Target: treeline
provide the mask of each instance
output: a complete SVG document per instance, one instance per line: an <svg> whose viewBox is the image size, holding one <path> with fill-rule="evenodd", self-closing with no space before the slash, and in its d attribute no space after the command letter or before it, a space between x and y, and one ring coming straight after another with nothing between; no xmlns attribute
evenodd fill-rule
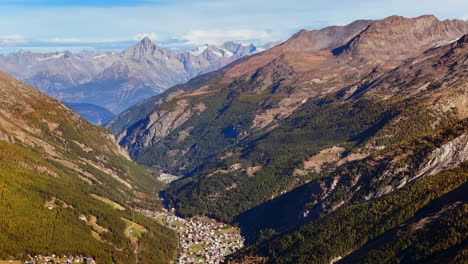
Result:
<svg viewBox="0 0 468 264"><path fill-rule="evenodd" d="M365 158L347 163L335 169L323 169L321 173L314 173L309 176L311 181L287 193L240 214L235 220L242 228L243 234L249 243L253 243L260 239L264 239L276 233L281 233L303 224L324 214L335 211L338 206L346 206L361 203L374 198L382 190L391 190L398 189L401 184L416 176L423 161L427 159L428 155L437 148L459 137L467 132L468 120L464 120L443 130L438 131L429 137L424 137L411 142L392 145ZM333 184L333 192L328 192Z"/></svg>
<svg viewBox="0 0 468 264"><path fill-rule="evenodd" d="M163 183L152 177L150 172L132 162L126 158L119 152L117 144L112 141L110 132L104 128L92 125L72 111L60 106L58 101L49 98L36 97L30 102L33 98L24 97L20 99L34 107L33 111L26 112L20 107L11 110L19 117L23 119L32 128L37 128L41 129L40 138L50 144L63 156L75 163L83 166L85 170L95 170L92 174L104 174L82 160L89 160L97 164L102 164L105 168L110 168L118 173L120 177L133 185L146 192L152 192L156 189L159 190L163 188ZM102 182L109 182L109 185L116 186L122 184L107 176L103 176L98 178Z"/></svg>
<svg viewBox="0 0 468 264"><path fill-rule="evenodd" d="M177 208L179 213L186 216L199 215L207 215L223 221L231 221L241 213L317 177L327 177L327 175L312 174L299 176L293 174L294 169L302 167L303 161L316 154L322 149L338 145L346 148L348 152L367 144L374 145L383 144L387 147L413 141L439 129L431 127L429 120L437 119L431 113L421 110L425 107L411 101L402 101L398 98L384 101L361 99L343 102L339 101L334 102L325 100L308 102L290 117L282 122L280 126L268 132L257 132L251 129L253 108L260 100L258 95L245 94L234 99L215 115L202 114L188 121L181 129L192 128L188 137L182 142L177 141L177 131L173 135L144 155L150 163L151 155L169 157L168 151L172 149L190 149L184 157L175 156L176 164L189 171L186 178L174 184L166 191L169 205ZM230 165L240 163L243 168L261 166L261 170L252 175L248 175L245 170L212 174L221 168L228 172ZM439 127L452 126L451 115L438 117L441 121ZM228 152L233 154L222 161L216 158ZM427 120L423 123L410 121L414 119ZM238 136L243 133L250 135L245 138ZM408 120L395 123L396 119ZM411 115L415 111L418 115Z"/></svg>
<svg viewBox="0 0 468 264"><path fill-rule="evenodd" d="M0 140L0 259L8 259L12 257L21 259L28 255L74 254L94 257L98 263L134 263L135 259L132 246L129 239L124 234L125 226L120 217L130 218L128 210L121 212L115 210L110 206L92 197L90 192L97 190L81 180L70 171L46 160L32 150ZM149 231L142 239L141 246L144 250L151 248L151 252L142 254L140 263L167 263L174 258L177 245L176 234L170 229L160 226L154 221L145 217L136 215L135 221L145 226ZM96 216L99 225L110 231L101 233L102 242L93 237L91 233L92 229L86 222L79 219L83 214L89 221L90 216ZM125 192L124 194L109 196L119 198L115 201L125 205ZM53 197L57 198L52 209L46 208L45 203L51 201ZM111 185L98 192L108 193L115 193ZM47 174L48 170L53 171L53 175Z"/></svg>
<svg viewBox="0 0 468 264"><path fill-rule="evenodd" d="M345 256L363 246L368 242L382 235L405 222L427 206L433 200L458 188L468 180L468 165L464 163L462 167L440 174L426 177L393 193L371 201L346 207L334 213L312 221L295 231L275 237L257 246L247 249L244 253L252 255L266 256L271 263L329 263L333 259L341 256ZM407 236L392 241L381 250L369 252L364 263L382 263L382 259L391 259L397 263L412 263L457 247L462 247L466 240L466 223L455 224L456 220L463 216L466 211L466 205L462 205L460 209L450 213L445 219L437 224L441 227L450 226L433 234L424 229L420 231L415 231ZM392 254L399 255L396 259ZM427 237L430 233L433 237Z"/></svg>

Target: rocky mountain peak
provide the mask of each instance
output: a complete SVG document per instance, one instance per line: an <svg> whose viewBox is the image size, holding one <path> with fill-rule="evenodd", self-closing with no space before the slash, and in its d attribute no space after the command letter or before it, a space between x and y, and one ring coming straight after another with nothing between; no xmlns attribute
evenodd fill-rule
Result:
<svg viewBox="0 0 468 264"><path fill-rule="evenodd" d="M314 51L328 49L333 49L343 45L348 42L352 38L367 28L372 21L368 20L359 20L345 26L332 26L324 28L320 30L314 30L310 31L306 30L301 30L295 34L288 40L281 45L285 51L299 52L308 51Z"/></svg>
<svg viewBox="0 0 468 264"><path fill-rule="evenodd" d="M129 55L135 57L142 57L149 54L153 54L158 47L153 43L149 37L144 37L140 42L129 48L124 51L124 55Z"/></svg>
<svg viewBox="0 0 468 264"><path fill-rule="evenodd" d="M372 22L366 29L356 36L344 46L338 48L334 51L335 55L343 55L351 59L368 60L391 60L399 58L404 58L413 56L423 50L436 46L448 44L449 42L457 39L468 32L468 21L458 20L449 20L441 21L432 15L426 15L413 18L408 18L400 16L391 16L384 19Z"/></svg>
<svg viewBox="0 0 468 264"><path fill-rule="evenodd" d="M439 19L433 15L431 14L427 14L429 15L424 15L417 17L413 18L407 18L403 16L395 15L390 16L385 18L381 20L381 22L390 23L398 23L402 22L404 23L409 19L409 20L420 21L424 20L425 21L439 21Z"/></svg>
<svg viewBox="0 0 468 264"><path fill-rule="evenodd" d="M241 46L243 45L236 43L232 41L229 41L224 43L220 46L230 51L234 51L240 47Z"/></svg>
<svg viewBox="0 0 468 264"><path fill-rule="evenodd" d="M146 36L139 42L144 45L148 45L148 46L152 44L152 43L151 39L147 36Z"/></svg>
<svg viewBox="0 0 468 264"><path fill-rule="evenodd" d="M64 51L63 56L65 58L69 58L73 56L73 53L72 52L67 50L68 51Z"/></svg>

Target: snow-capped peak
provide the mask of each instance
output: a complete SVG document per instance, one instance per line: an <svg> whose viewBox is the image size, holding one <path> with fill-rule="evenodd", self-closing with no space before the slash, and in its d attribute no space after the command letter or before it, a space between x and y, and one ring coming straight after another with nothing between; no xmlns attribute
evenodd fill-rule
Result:
<svg viewBox="0 0 468 264"><path fill-rule="evenodd" d="M47 57L41 58L37 58L38 61L43 61L53 59L58 59L64 56L66 54L62 52L63 53L58 53Z"/></svg>

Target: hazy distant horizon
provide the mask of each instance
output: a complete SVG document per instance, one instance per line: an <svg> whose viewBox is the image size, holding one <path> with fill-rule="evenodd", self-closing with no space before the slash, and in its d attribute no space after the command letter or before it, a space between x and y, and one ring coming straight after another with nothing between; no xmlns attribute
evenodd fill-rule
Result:
<svg viewBox="0 0 468 264"><path fill-rule="evenodd" d="M410 17L414 17L426 14L434 14L440 19L468 19L468 1L457 0L437 1L409 1L397 0L390 3L380 3L370 0L352 1L332 0L327 2L306 0L273 1L259 0L254 1L242 0L235 1L221 0L182 0L178 1L168 0L67 1L61 0L0 0L0 53L4 54L27 50L35 52L47 52L68 50L78 52L83 50L94 51L106 51L121 50L132 45L145 36L149 36L156 44L164 48L189 50L196 46L206 44L218 44L228 41L258 44L287 39L291 35L301 29L318 29L332 25L344 25L358 19L380 19L395 14Z"/></svg>

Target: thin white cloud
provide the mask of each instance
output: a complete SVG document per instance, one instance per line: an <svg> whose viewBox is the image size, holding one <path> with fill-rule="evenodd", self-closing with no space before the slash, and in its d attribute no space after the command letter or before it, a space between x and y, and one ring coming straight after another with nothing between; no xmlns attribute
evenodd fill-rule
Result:
<svg viewBox="0 0 468 264"><path fill-rule="evenodd" d="M133 37L135 38L124 38L120 39L118 38L92 39L69 38L61 38L57 37L50 39L46 40L42 40L38 39L35 41L39 41L45 43L50 43L48 42L57 43L71 44L90 43L111 43L128 41L137 40L137 36Z"/></svg>
<svg viewBox="0 0 468 264"><path fill-rule="evenodd" d="M147 36L158 45L173 50L188 50L204 44L220 44L229 41L245 44L264 44L270 41L277 41L279 37L267 31L244 29L229 30L213 29L211 30L191 30L184 34L174 37L166 36L162 37L153 32L136 34L132 37L117 39L96 39L64 38L56 37L48 39L26 39L19 35L12 35L0 37L0 44L4 47L0 47L0 54L10 53L21 50L26 50L34 52L51 52L68 50L73 52L88 51L101 51L122 50L132 45Z"/></svg>
<svg viewBox="0 0 468 264"><path fill-rule="evenodd" d="M78 38L54 38L49 41L53 42L68 43L76 43L81 42L83 41Z"/></svg>
<svg viewBox="0 0 468 264"><path fill-rule="evenodd" d="M404 0L381 1L369 0L331 0L327 1L311 0L191 0L184 1L166 0L138 0L148 2L155 1L155 4L128 6L98 7L94 5L60 5L52 7L48 5L27 6L0 5L0 49L11 51L20 50L46 49L52 51L56 47L77 50L82 47L98 50L121 50L148 36L158 45L172 49L188 49L205 44L217 44L227 41L260 44L281 39L285 40L300 29L317 29L331 25L343 25L358 19L378 19L395 14L403 15L409 17L433 13L442 19L451 18L467 18L468 0L416 0L412 1ZM46 0L14 0L29 2ZM13 1L0 0L0 3Z"/></svg>
<svg viewBox="0 0 468 264"><path fill-rule="evenodd" d="M23 36L17 35L9 35L7 36L0 36L0 44L5 45L14 45L23 43L26 41Z"/></svg>
<svg viewBox="0 0 468 264"><path fill-rule="evenodd" d="M190 45L213 44L221 43L227 41L235 41L242 42L257 41L261 40L266 41L272 40L273 36L267 31L244 29L240 29L236 30L193 30L189 32L182 36L182 38L185 42L185 44Z"/></svg>
<svg viewBox="0 0 468 264"><path fill-rule="evenodd" d="M140 40L146 37L150 38L151 40L155 41L160 39L158 35L156 33L150 32L152 33L141 33L136 35L133 39L136 40Z"/></svg>

